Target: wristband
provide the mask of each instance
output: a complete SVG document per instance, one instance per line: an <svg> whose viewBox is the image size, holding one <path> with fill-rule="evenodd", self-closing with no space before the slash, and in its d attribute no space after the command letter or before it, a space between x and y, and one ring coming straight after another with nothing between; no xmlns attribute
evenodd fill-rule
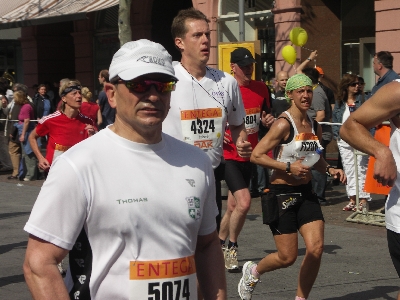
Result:
<svg viewBox="0 0 400 300"><path fill-rule="evenodd" d="M307 60L311 61L311 58L308 57Z"/></svg>
<svg viewBox="0 0 400 300"><path fill-rule="evenodd" d="M285 169L286 173L290 174L291 173L290 168L290 162L287 162L286 167L286 171Z"/></svg>
<svg viewBox="0 0 400 300"><path fill-rule="evenodd" d="M333 166L329 165L326 167L326 173L328 176L332 176L331 175L329 171L330 168L335 168Z"/></svg>

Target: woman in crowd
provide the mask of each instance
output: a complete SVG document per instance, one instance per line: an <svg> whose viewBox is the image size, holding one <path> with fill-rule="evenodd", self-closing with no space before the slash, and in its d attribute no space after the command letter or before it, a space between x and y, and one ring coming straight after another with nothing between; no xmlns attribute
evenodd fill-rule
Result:
<svg viewBox="0 0 400 300"><path fill-rule="evenodd" d="M15 91L14 94L14 100L15 104L21 106L20 111L18 117L19 122L13 125L18 128L18 136L22 146L22 156L24 163L24 172L25 176L22 180L26 181L36 180L37 170L37 159L28 141L28 137L35 127L35 123L30 121L34 119L34 112L33 107L28 99L26 94L22 91Z"/></svg>
<svg viewBox="0 0 400 300"><path fill-rule="evenodd" d="M92 119L98 127L102 122L102 117L99 105L97 103L91 102L92 97L92 93L90 91L87 87L83 87L81 91L82 97L82 103L80 111L82 114Z"/></svg>
<svg viewBox="0 0 400 300"><path fill-rule="evenodd" d="M320 125L306 116L312 102L313 91L311 79L303 74L297 74L288 79L285 90L286 96L293 104L289 109L280 115L264 138L260 141L253 151L251 157L251 162L273 170L270 180L268 199L269 212L263 210L264 215L269 214L268 223L273 234L277 252L267 255L257 264L250 261L245 263L243 267L243 275L239 283L238 289L241 299L251 299L252 293L262 274L278 269L289 267L296 261L298 253L298 231L303 238L306 246L306 253L299 272L296 300L304 299L308 297L319 270L323 250L324 230L324 217L317 196L312 192L311 179L311 168L302 164L303 157L321 147L322 130ZM345 176L342 170L336 169L328 164L321 155L318 161L313 167L320 172L339 177L341 181L345 183ZM273 148L275 159L270 158L267 154Z"/></svg>
<svg viewBox="0 0 400 300"><path fill-rule="evenodd" d="M333 131L334 137L337 141L338 146L344 170L348 180L346 187L346 191L350 201L343 209L345 211L356 211L356 179L359 183L359 188L360 210L361 210L362 205L368 206L367 201L371 201L370 194L363 191L366 175L366 168L368 164L369 156L357 156L358 178L355 178L354 156L353 151L355 149L339 137L339 126L334 126ZM360 92L360 82L358 77L353 74L345 74L340 82L338 90L337 100L334 108L332 120L335 123L344 123L353 111L354 112L363 102L363 98Z"/></svg>
<svg viewBox="0 0 400 300"><path fill-rule="evenodd" d="M48 170L56 157L64 152L71 147L95 133L95 128L93 120L83 115L79 112L82 103L81 88L80 82L76 80L71 80L63 83L60 89L61 105L60 110L43 118L39 121L37 126L32 132L29 138L32 149L38 158L39 162L39 168L42 170ZM37 138L47 135L48 139L46 157L43 156L38 145Z"/></svg>

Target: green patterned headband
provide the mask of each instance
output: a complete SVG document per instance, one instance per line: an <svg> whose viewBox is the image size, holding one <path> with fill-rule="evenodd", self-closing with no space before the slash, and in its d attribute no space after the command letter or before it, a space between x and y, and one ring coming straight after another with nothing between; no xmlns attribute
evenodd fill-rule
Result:
<svg viewBox="0 0 400 300"><path fill-rule="evenodd" d="M290 101L290 99L286 94L287 91L292 91L299 88L306 86L312 86L312 82L310 78L304 74L295 74L288 79L285 89L285 96L288 101Z"/></svg>

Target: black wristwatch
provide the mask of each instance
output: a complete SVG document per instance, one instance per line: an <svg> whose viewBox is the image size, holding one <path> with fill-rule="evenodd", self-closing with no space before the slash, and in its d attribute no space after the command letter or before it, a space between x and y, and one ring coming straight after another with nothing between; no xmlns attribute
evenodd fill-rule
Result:
<svg viewBox="0 0 400 300"><path fill-rule="evenodd" d="M331 175L329 171L330 168L335 168L333 166L329 165L326 167L326 173L328 176L332 176Z"/></svg>
<svg viewBox="0 0 400 300"><path fill-rule="evenodd" d="M286 167L286 171L285 169L286 173L290 174L291 173L290 166L290 162L287 162Z"/></svg>

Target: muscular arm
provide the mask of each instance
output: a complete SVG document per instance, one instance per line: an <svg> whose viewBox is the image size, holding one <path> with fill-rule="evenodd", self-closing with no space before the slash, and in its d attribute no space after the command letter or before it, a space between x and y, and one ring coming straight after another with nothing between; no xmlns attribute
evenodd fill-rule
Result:
<svg viewBox="0 0 400 300"><path fill-rule="evenodd" d="M227 291L223 256L217 232L214 232L204 236L198 236L195 257L198 280L204 299L227 299Z"/></svg>
<svg viewBox="0 0 400 300"><path fill-rule="evenodd" d="M376 94L363 104L353 113L349 117L340 129L340 136L353 147L372 156L374 156L376 160L374 167L374 178L384 185L392 186L397 176L396 164L393 155L388 147L377 141L372 137L368 130L384 121L394 117L394 121L398 120L397 116L400 112L400 82L391 82L379 89Z"/></svg>
<svg viewBox="0 0 400 300"><path fill-rule="evenodd" d="M272 124L271 128L261 141L257 145L253 150L251 156L250 161L265 168L275 169L284 171L286 168L286 163L277 161L269 157L267 153L275 147L279 145L280 141L284 139L288 136L290 130L290 126L288 122L284 119L278 119Z"/></svg>
<svg viewBox="0 0 400 300"><path fill-rule="evenodd" d="M23 267L25 279L34 300L35 299L56 299L65 300L70 299L66 288L60 273L56 265L67 255L68 251L38 238L30 234Z"/></svg>

